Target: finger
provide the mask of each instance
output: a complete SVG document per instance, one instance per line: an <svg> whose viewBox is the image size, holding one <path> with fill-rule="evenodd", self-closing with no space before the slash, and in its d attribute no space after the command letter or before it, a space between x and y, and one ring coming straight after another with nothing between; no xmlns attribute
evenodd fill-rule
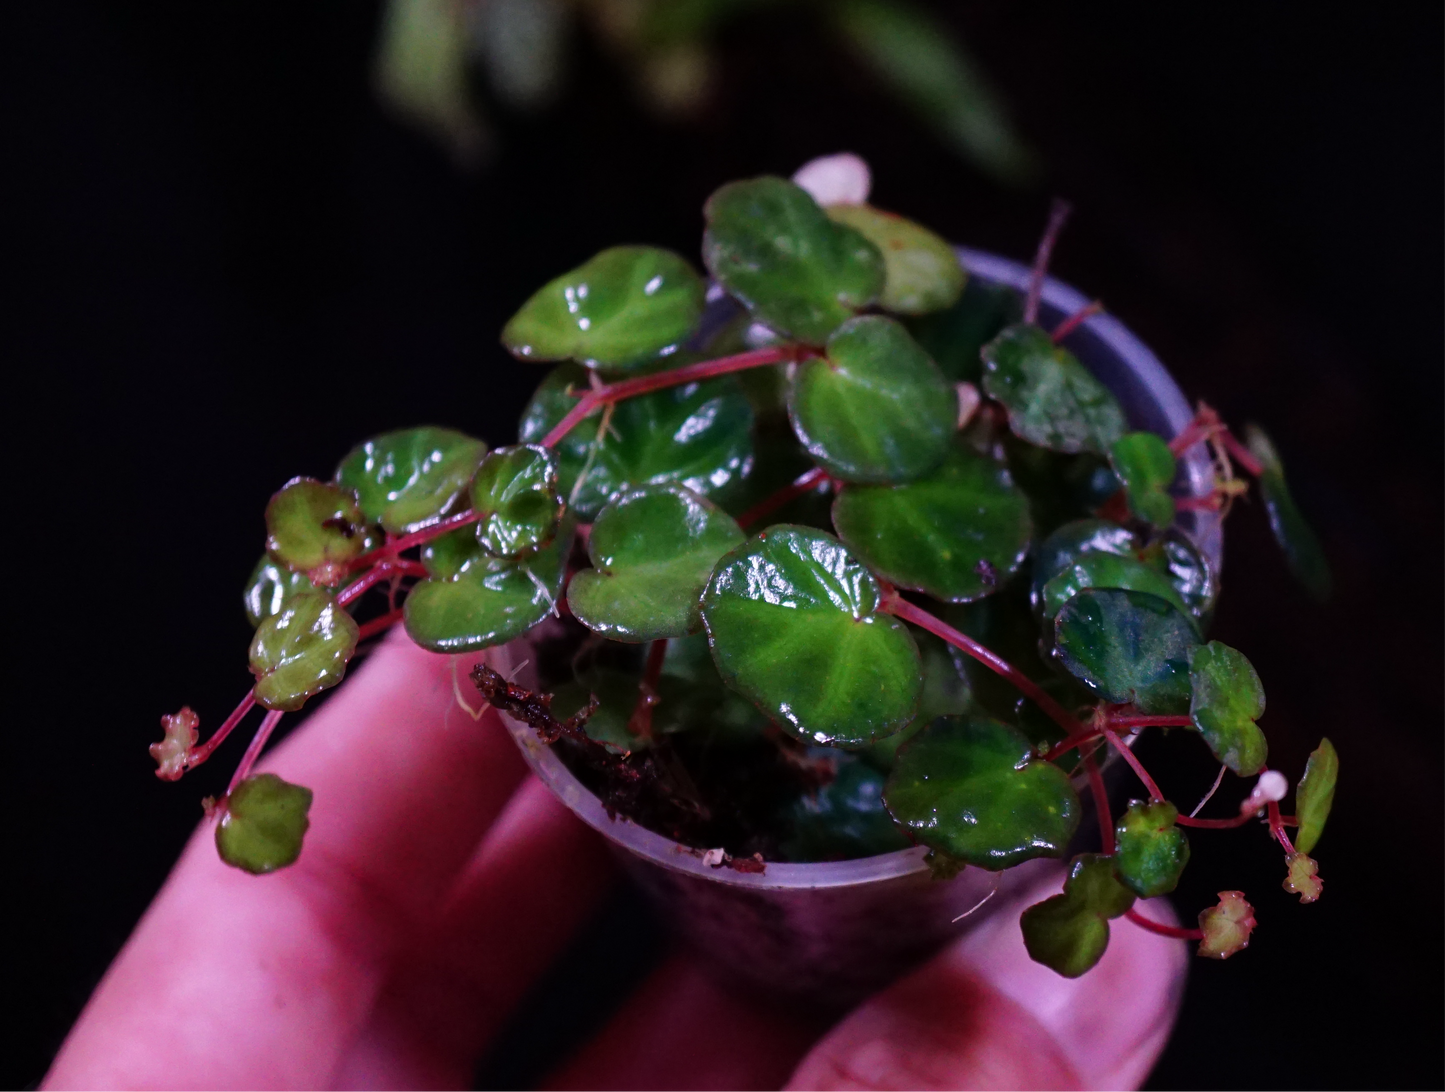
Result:
<svg viewBox="0 0 1445 1092"><path fill-rule="evenodd" d="M329 1086L340 1088L423 1088L464 1087L470 1082L475 1064L524 993L559 954L579 925L592 914L615 877L615 864L598 835L571 814L541 783L528 779L514 797L472 859L433 928L420 933L398 961L369 1016L342 1057Z"/></svg>
<svg viewBox="0 0 1445 1092"><path fill-rule="evenodd" d="M85 1010L46 1079L51 1085L235 1087L315 1086L327 1079L368 1012L403 938L428 919L524 771L514 746L494 716L477 723L456 706L449 659L422 651L397 632L357 669L354 679L262 765L313 790L312 825L299 863L259 879L225 867L216 857L209 824L203 825Z"/></svg>

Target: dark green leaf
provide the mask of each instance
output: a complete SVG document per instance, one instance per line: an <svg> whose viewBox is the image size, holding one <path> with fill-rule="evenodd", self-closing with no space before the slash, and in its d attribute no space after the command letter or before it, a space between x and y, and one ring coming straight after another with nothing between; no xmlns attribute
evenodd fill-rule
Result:
<svg viewBox="0 0 1445 1092"><path fill-rule="evenodd" d="M814 792L801 796L782 817L788 831L779 847L787 861L806 862L854 859L906 849L912 844L893 821L884 803L884 776L868 764L842 752L832 752L838 768L834 779Z"/></svg>
<svg viewBox="0 0 1445 1092"><path fill-rule="evenodd" d="M1133 703L1145 714L1176 714L1188 711L1190 702L1189 654L1199 643L1193 621L1162 598L1141 592L1092 588L1082 590L1065 604L1055 619L1055 653L1069 672L1111 703Z"/></svg>
<svg viewBox="0 0 1445 1092"><path fill-rule="evenodd" d="M951 382L967 381L978 385L982 377L981 348L997 336L1007 325L1019 321L1022 312L1019 296L1013 289L974 278L969 278L958 302L948 309L907 321L906 325Z"/></svg>
<svg viewBox="0 0 1445 1092"><path fill-rule="evenodd" d="M867 205L829 205L825 210L830 219L853 228L874 244L884 257L885 281L878 303L890 312L908 315L920 315L950 307L958 300L964 288L966 274L951 246L939 236L911 220Z"/></svg>
<svg viewBox="0 0 1445 1092"><path fill-rule="evenodd" d="M1167 491L1176 474L1176 461L1166 442L1153 432L1130 432L1115 441L1109 451L1110 464L1126 490L1130 510L1135 516L1160 528L1166 527L1174 520L1175 502Z"/></svg>
<svg viewBox="0 0 1445 1092"><path fill-rule="evenodd" d="M1115 397L1067 350L1054 344L1047 332L1034 325L1021 323L1009 327L982 349L985 393L1005 405L1013 433L1030 443L1063 453L1090 451L1103 456L1126 429L1123 413Z"/></svg>
<svg viewBox="0 0 1445 1092"><path fill-rule="evenodd" d="M1309 757L1304 774L1296 790L1296 809L1299 826L1294 842L1299 853L1308 854L1313 850L1321 835L1332 806L1339 767L1337 752L1328 738L1323 738L1318 747Z"/></svg>
<svg viewBox="0 0 1445 1092"><path fill-rule="evenodd" d="M1246 438L1249 449L1264 467L1259 482L1262 497L1268 514L1271 528L1284 553L1290 570L1316 600L1323 601L1329 597L1332 585L1331 573L1318 539L1298 508L1288 487L1281 461L1273 444L1267 435L1255 425L1246 428Z"/></svg>
<svg viewBox="0 0 1445 1092"><path fill-rule="evenodd" d="M715 661L724 680L798 738L822 744L863 744L903 729L915 716L922 684L918 649L901 621L877 611L881 592L874 576L834 538L810 528L782 525L772 527L721 559L703 598L702 613Z"/></svg>
<svg viewBox="0 0 1445 1092"><path fill-rule="evenodd" d="M436 522L466 489L487 449L484 443L455 430L426 426L387 433L359 445L343 460L336 474L338 484L355 491L367 523L380 524L390 534L405 534Z"/></svg>
<svg viewBox="0 0 1445 1092"><path fill-rule="evenodd" d="M944 601L963 602L993 593L1023 564L1030 544L1032 526L1026 496L1014 485L1004 464L955 443L941 467L922 479L894 486L846 486L834 503L833 518L840 538L880 575L898 586L923 591Z"/></svg>
<svg viewBox="0 0 1445 1092"><path fill-rule="evenodd" d="M899 752L884 794L891 813L920 843L994 872L1040 856L1061 856L1078 824L1080 804L1066 774L1053 764L1036 759L1030 741L1017 729L984 716L977 715L937 719Z"/></svg>
<svg viewBox="0 0 1445 1092"><path fill-rule="evenodd" d="M1043 588L1040 597L1040 612L1045 619L1052 620L1068 600L1086 587L1120 589L1148 593L1166 600L1197 627L1197 623L1184 600L1167 577L1157 570L1134 558L1101 551L1082 553L1075 563L1052 578Z"/></svg>
<svg viewBox="0 0 1445 1092"><path fill-rule="evenodd" d="M1082 519L1063 524L1041 542L1035 550L1032 574L1031 596L1036 608L1043 611L1042 598L1043 588L1050 580L1074 566L1084 555L1097 552L1131 558L1136 556L1136 542L1133 533L1126 528L1110 521L1095 519Z"/></svg>
<svg viewBox="0 0 1445 1092"><path fill-rule="evenodd" d="M1218 594L1218 582L1208 561L1189 537L1176 528L1171 528L1162 538L1142 551L1142 560L1166 573L1172 585L1201 625L1206 625L1211 614Z"/></svg>
<svg viewBox="0 0 1445 1092"><path fill-rule="evenodd" d="M595 368L628 370L676 351L692 333L702 314L705 284L686 260L672 251L645 246L620 246L603 250L581 266L552 281L536 292L506 325L501 342L517 357L541 361L574 360Z"/></svg>
<svg viewBox="0 0 1445 1092"><path fill-rule="evenodd" d="M1193 649L1188 657L1192 693L1190 715L1217 759L1240 776L1251 776L1263 769L1267 756L1267 746L1264 735L1254 722L1265 712L1265 695L1257 673L1243 654L1217 640Z"/></svg>
<svg viewBox="0 0 1445 1092"><path fill-rule="evenodd" d="M1119 875L1124 884L1142 898L1156 897L1173 891L1190 857L1190 847L1185 833L1175 826L1179 814L1173 804L1166 802L1147 802L1134 800L1116 824L1116 858Z"/></svg>
<svg viewBox="0 0 1445 1092"><path fill-rule="evenodd" d="M245 779L228 795L215 834L218 853L225 863L253 874L265 874L290 865L299 857L309 822L308 813L313 797L312 790L286 782L274 774L263 773Z"/></svg>
<svg viewBox="0 0 1445 1092"><path fill-rule="evenodd" d="M618 402L606 431L600 431L602 409L585 419L556 445L560 490L580 520L593 520L614 493L624 488L674 481L708 497L720 494L749 473L752 465L752 409L732 376L682 385ZM565 392L570 384L580 389L581 368L565 365L551 373L536 392L522 419L519 438L525 443L539 442L576 401Z"/></svg>
<svg viewBox="0 0 1445 1092"><path fill-rule="evenodd" d="M279 613L287 602L295 595L322 590L302 572L293 571L277 563L268 555L263 555L251 575L244 592L244 600L247 617L254 629L265 619Z"/></svg>
<svg viewBox="0 0 1445 1092"><path fill-rule="evenodd" d="M916 477L939 465L957 428L957 397L954 390L900 323L882 316L863 316L846 322L829 338L825 358L810 358L799 366L789 393L788 408L795 432L808 453L835 477L862 482L897 482Z"/></svg>
<svg viewBox="0 0 1445 1092"><path fill-rule="evenodd" d="M1113 858L1083 853L1074 859L1063 892L1027 909L1021 919L1024 941L1031 958L1068 978L1079 977L1097 964L1106 949L1109 938L1108 920L1122 915L1133 905L1134 895L1120 882Z"/></svg>
<svg viewBox="0 0 1445 1092"><path fill-rule="evenodd" d="M556 533L566 506L559 495L557 461L551 452L534 445L518 445L494 450L483 459L471 486L471 507L480 515L475 534L485 550L497 557L517 557L548 543Z"/></svg>
<svg viewBox="0 0 1445 1092"><path fill-rule="evenodd" d="M884 262L877 248L856 230L833 222L803 189L783 179L768 176L727 184L711 195L704 209L707 224L703 244L703 259L710 273L764 323L813 345L821 345L839 325L876 300L884 285Z"/></svg>
<svg viewBox="0 0 1445 1092"><path fill-rule="evenodd" d="M687 635L700 629L699 599L719 558L745 540L733 518L694 492L674 483L621 492L597 517L587 545L593 568L576 573L567 589L568 604L578 620L596 632L614 640L640 642Z"/></svg>
<svg viewBox="0 0 1445 1092"><path fill-rule="evenodd" d="M334 485L298 476L270 498L265 515L268 534L266 546L269 556L293 570L306 573L314 583L330 587L342 583L348 571L347 562L360 555L365 544L361 514L351 493Z"/></svg>
<svg viewBox="0 0 1445 1092"><path fill-rule="evenodd" d="M1122 487L1105 459L1089 452L1071 455L1053 451L1030 444L1007 431L1001 438L1004 455L1015 481L1029 497L1035 526L1041 535L1047 535L1066 523L1090 517ZM975 427L987 446L982 449L992 452L997 450L990 429L985 429L984 422Z"/></svg>
<svg viewBox="0 0 1445 1092"><path fill-rule="evenodd" d="M417 583L405 601L405 630L417 644L434 652L459 653L498 645L517 638L553 612L556 599L561 593L566 557L571 545L572 528L565 524L551 543L526 559L505 559L488 556L466 528L452 534L467 534L471 555L465 556L458 542L433 552L428 566L439 574Z"/></svg>
<svg viewBox="0 0 1445 1092"><path fill-rule="evenodd" d="M292 711L300 709L308 698L340 682L359 639L359 627L352 617L325 592L297 594L287 601L281 612L262 621L257 628L249 650L250 669L256 677L255 694L257 702L268 709Z"/></svg>

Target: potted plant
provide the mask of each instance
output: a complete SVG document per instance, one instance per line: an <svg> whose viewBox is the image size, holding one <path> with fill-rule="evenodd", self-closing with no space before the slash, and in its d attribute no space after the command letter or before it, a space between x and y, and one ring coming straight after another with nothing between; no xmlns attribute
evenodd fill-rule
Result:
<svg viewBox="0 0 1445 1092"><path fill-rule="evenodd" d="M1327 739L1311 757L1286 815L1287 780L1266 766L1263 688L1244 654L1205 635L1219 587L1219 525L1253 476L1291 567L1315 594L1328 593L1328 573L1266 434L1251 426L1240 439L1203 403L1192 416L1156 361L1112 319L1044 274L1067 209L1057 205L1031 270L953 248L921 225L868 205L867 168L851 156L809 163L792 181L767 176L722 186L706 203L703 260L711 285L679 254L644 246L613 247L537 290L501 333L521 367L549 366L523 415L517 443L495 449L450 428L414 428L366 440L343 459L332 481L294 478L268 503L266 552L246 589L253 689L203 745L190 709L163 718L164 739L150 748L166 780L202 763L257 704L267 710L225 796L206 802L223 860L257 874L287 866L301 853L311 792L251 768L281 717L341 680L360 644L399 623L423 648L457 654L490 650L468 678L506 720L538 774L575 810L623 846L685 931L748 936L764 979L843 996L872 988L936 945L1007 869L1070 855L1087 809L1097 818L1096 851L1073 854L1057 894L1025 911L1021 924L1030 955L1064 975L1082 975L1103 955L1112 919L1199 942L1199 954L1223 959L1248 945L1254 916L1242 893L1229 890L1187 930L1150 921L1133 902L1172 891L1190 856L1186 830L1265 822L1284 855L1284 886L1312 903L1322 888L1311 856L1331 806L1338 761ZM1142 731L1198 732L1226 774L1258 780L1236 815L1180 814L1128 746ZM1115 815L1101 768L1110 760L1127 765L1143 793Z"/></svg>

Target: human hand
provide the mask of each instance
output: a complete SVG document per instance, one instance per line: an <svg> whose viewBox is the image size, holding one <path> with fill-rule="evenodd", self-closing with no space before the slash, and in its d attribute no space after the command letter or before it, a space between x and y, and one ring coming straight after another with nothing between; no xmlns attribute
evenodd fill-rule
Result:
<svg viewBox="0 0 1445 1092"><path fill-rule="evenodd" d="M603 841L530 778L511 738L490 711L476 722L456 703L451 659L420 650L398 633L385 640L342 691L260 765L316 793L305 851L297 865L261 879L230 869L216 858L209 823L203 824L76 1024L45 1080L45 1087L274 1088L469 1087L473 1068L524 994L596 908L616 874ZM1065 980L1026 958L1013 908L1002 909L926 965L866 1002L828 1031L793 1011L736 996L710 981L687 955L677 955L655 972L596 1038L549 1077L552 1088L853 1088L1136 1087L1164 1045L1178 1008L1188 954L1182 944L1118 923L1102 963L1080 980ZM1173 920L1163 901L1146 911L1157 920ZM1052 892L1021 893L1023 905Z"/></svg>

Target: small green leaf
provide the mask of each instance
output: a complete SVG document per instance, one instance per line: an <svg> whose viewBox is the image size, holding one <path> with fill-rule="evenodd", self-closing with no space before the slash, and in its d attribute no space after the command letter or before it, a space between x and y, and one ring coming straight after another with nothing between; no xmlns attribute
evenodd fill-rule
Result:
<svg viewBox="0 0 1445 1092"><path fill-rule="evenodd" d="M688 635L702 627L698 603L719 558L745 540L733 518L694 492L677 484L662 484L619 493L597 516L587 545L593 568L576 573L569 586L566 599L575 617L593 631L614 640L640 642Z"/></svg>
<svg viewBox="0 0 1445 1092"><path fill-rule="evenodd" d="M832 536L807 528L778 524L721 558L702 600L702 616L721 678L799 739L822 744L864 744L906 728L916 713L921 687L920 654L902 622L878 611L881 590L872 574Z"/></svg>
<svg viewBox="0 0 1445 1092"><path fill-rule="evenodd" d="M1176 714L1188 711L1190 702L1189 654L1199 643L1193 621L1161 597L1134 591L1086 588L1067 601L1055 619L1054 639L1056 655L1069 672L1111 703L1132 703L1145 714Z"/></svg>
<svg viewBox="0 0 1445 1092"><path fill-rule="evenodd" d="M670 250L640 246L619 246L603 250L581 266L541 287L505 325L501 339L507 349L520 358L541 361L575 360L591 367L612 370L630 370L676 351L688 339L702 315L705 284L685 259Z"/></svg>
<svg viewBox="0 0 1445 1092"><path fill-rule="evenodd" d="M1044 619L1053 620L1068 600L1085 588L1120 589L1148 593L1166 600L1190 621L1198 632L1197 622L1184 600L1167 577L1134 557L1120 556L1104 551L1083 553L1074 564L1049 580L1040 593L1039 608Z"/></svg>
<svg viewBox="0 0 1445 1092"><path fill-rule="evenodd" d="M432 651L454 653L472 651L504 643L519 637L554 611L563 580L566 557L571 545L572 528L564 524L552 542L524 560L489 557L466 527L452 534L467 536L422 559L437 574L417 584L406 599L404 619L407 632L416 643ZM462 542L470 548L470 555L463 553Z"/></svg>
<svg viewBox="0 0 1445 1092"><path fill-rule="evenodd" d="M1128 912L1136 897L1120 880L1113 858L1083 853L1074 859L1062 893L1028 908L1023 914L1020 922L1026 947L1032 959L1049 967L1064 977L1078 978L1098 963L1107 948L1110 932L1108 921Z"/></svg>
<svg viewBox="0 0 1445 1092"><path fill-rule="evenodd" d="M1241 776L1251 776L1263 769L1267 756L1267 746L1264 735L1254 722L1265 712L1265 695L1257 673L1243 654L1217 640L1193 649L1189 655L1189 667L1192 692L1190 716L1218 760Z"/></svg>
<svg viewBox="0 0 1445 1092"><path fill-rule="evenodd" d="M878 302L884 308L897 314L920 315L950 307L959 299L965 284L966 274L951 246L939 236L911 220L864 204L826 206L825 211L830 219L853 228L874 244L883 256L885 268L885 283Z"/></svg>
<svg viewBox="0 0 1445 1092"><path fill-rule="evenodd" d="M938 469L918 480L893 486L850 485L843 488L834 504L833 519L840 538L880 575L898 586L921 591L948 602L963 602L995 592L1025 561L1033 532L1027 498L1014 484L1004 464L955 443Z"/></svg>
<svg viewBox="0 0 1445 1092"><path fill-rule="evenodd" d="M279 613L287 602L295 595L322 590L302 572L297 572L277 563L268 555L263 555L249 578L243 596L247 618L254 629L265 619Z"/></svg>
<svg viewBox="0 0 1445 1092"><path fill-rule="evenodd" d="M360 555L365 544L361 513L350 491L309 478L297 477L272 496L265 513L268 534L266 546L270 557L295 571L305 572L316 585L333 586L342 582L348 571L347 562Z"/></svg>
<svg viewBox="0 0 1445 1092"><path fill-rule="evenodd" d="M802 188L780 178L766 176L725 185L710 196L703 211L707 222L703 245L703 261L714 278L768 326L814 345L822 345L838 326L878 298L885 281L884 261L877 248L855 229L833 222Z"/></svg>
<svg viewBox="0 0 1445 1092"><path fill-rule="evenodd" d="M292 711L300 709L308 698L340 682L359 639L359 627L352 617L323 591L292 596L281 612L262 621L257 628L249 650L250 669L256 677L255 696L258 703L268 709Z"/></svg>
<svg viewBox="0 0 1445 1092"><path fill-rule="evenodd" d="M1254 909L1239 890L1219 892L1220 903L1203 911L1199 914L1199 926L1204 934L1196 953L1202 957L1223 960L1248 947L1251 934L1257 923L1253 915Z"/></svg>
<svg viewBox="0 0 1445 1092"><path fill-rule="evenodd" d="M1332 577L1319 540L1297 506L1288 487L1282 463L1270 438L1255 425L1246 427L1246 439L1249 449L1263 467L1259 485L1273 534L1282 549L1291 572L1318 602L1328 599L1332 586Z"/></svg>
<svg viewBox="0 0 1445 1092"><path fill-rule="evenodd" d="M787 861L804 862L847 860L908 849L912 844L894 822L884 803L884 776L867 763L845 753L834 751L833 755L838 767L834 779L814 792L803 795L782 816L788 833L781 841L780 848Z"/></svg>
<svg viewBox="0 0 1445 1092"><path fill-rule="evenodd" d="M1178 811L1172 803L1134 800L1116 824L1116 856L1119 875L1124 884L1142 898L1156 897L1173 891L1190 857L1190 847L1185 833L1176 826Z"/></svg>
<svg viewBox="0 0 1445 1092"><path fill-rule="evenodd" d="M499 557L518 557L552 541L566 506L558 491L557 461L551 452L534 445L517 445L494 450L483 459L471 486L471 507L480 516L475 534L486 552Z"/></svg>
<svg viewBox="0 0 1445 1092"><path fill-rule="evenodd" d="M1339 767L1338 754L1328 738L1323 738L1315 751L1309 756L1303 776L1296 789L1296 809L1299 826L1294 843L1299 852L1307 854L1313 850L1321 835L1332 807Z"/></svg>
<svg viewBox="0 0 1445 1092"><path fill-rule="evenodd" d="M884 794L891 813L922 844L995 872L1039 856L1061 856L1079 822L1079 802L1066 774L1055 765L1035 758L1031 743L1018 729L982 715L939 718L899 751Z"/></svg>
<svg viewBox="0 0 1445 1092"><path fill-rule="evenodd" d="M981 348L993 339L1007 326L1021 319L1020 295L1011 288L974 277L967 280L962 296L953 306L941 311L908 320L906 324L916 339L937 364L950 382L963 381L978 384L982 377Z"/></svg>
<svg viewBox="0 0 1445 1092"><path fill-rule="evenodd" d="M1111 466L1126 490L1130 511L1139 518L1160 528L1166 527L1174 520L1175 502L1167 491L1176 474L1176 461L1166 442L1153 432L1129 432L1116 440L1108 450Z"/></svg>
<svg viewBox="0 0 1445 1092"><path fill-rule="evenodd" d="M1318 900L1322 893L1323 881L1318 875L1318 863L1303 852L1296 852L1287 856L1287 875L1282 884L1283 889L1290 893L1299 895L1301 904L1309 904Z"/></svg>
<svg viewBox="0 0 1445 1092"><path fill-rule="evenodd" d="M753 462L751 406L732 376L702 382L691 383L624 400L616 405L606 431L600 429L603 409L583 420L556 445L560 492L580 520L592 521L611 497L621 489L675 481L705 496L719 495L750 473ZM566 388L583 389L582 369L566 364L549 375L535 393L521 420L520 441L538 443L575 403Z"/></svg>
<svg viewBox="0 0 1445 1092"><path fill-rule="evenodd" d="M173 781L180 779L188 767L192 750L198 742L199 717L188 707L184 707L177 713L164 715L160 718L164 736L163 740L149 744L148 752L157 765L156 776L162 780Z"/></svg>
<svg viewBox="0 0 1445 1092"><path fill-rule="evenodd" d="M226 864L253 874L265 874L290 865L298 859L309 823L308 813L313 799L311 790L285 781L274 774L264 773L244 779L228 796L216 830L215 839L219 855Z"/></svg>
<svg viewBox="0 0 1445 1092"><path fill-rule="evenodd" d="M380 524L389 534L407 534L437 521L465 490L487 450L485 444L460 432L439 427L425 426L382 434L358 446L350 452L337 469L336 480L341 486L355 491L367 523Z"/></svg>
<svg viewBox="0 0 1445 1092"><path fill-rule="evenodd" d="M914 478L934 468L944 458L957 425L957 397L954 389L899 322L882 316L864 316L847 321L829 338L825 357L808 358L798 368L789 393L788 408L795 433L811 457L836 477L857 482L897 482Z"/></svg>
<svg viewBox="0 0 1445 1092"><path fill-rule="evenodd" d="M1012 433L1033 444L1066 454L1087 451L1106 456L1112 444L1124 434L1125 420L1117 400L1069 351L1053 344L1049 334L1037 326L1021 323L1009 327L981 350L984 365L983 390L1006 407Z"/></svg>

